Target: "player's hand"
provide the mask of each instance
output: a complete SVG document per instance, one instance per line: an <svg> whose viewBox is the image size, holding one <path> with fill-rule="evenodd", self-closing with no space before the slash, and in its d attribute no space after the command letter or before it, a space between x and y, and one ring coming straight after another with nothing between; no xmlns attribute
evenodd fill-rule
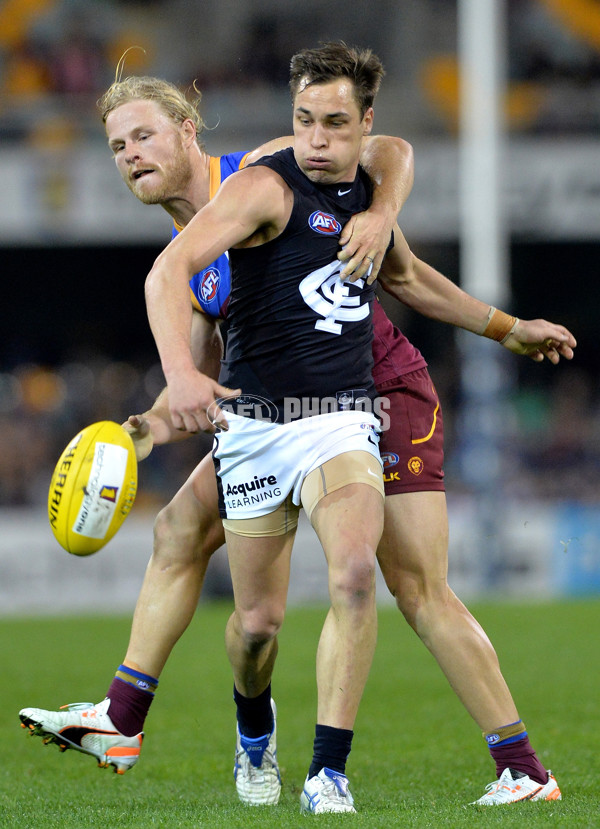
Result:
<svg viewBox="0 0 600 829"><path fill-rule="evenodd" d="M227 430L228 426L225 415L216 401L220 399L235 398L241 394L241 389L234 390L221 385L206 375L196 371L178 375L168 382L169 408L173 425L176 429L196 433L201 431L213 434L218 430Z"/></svg>
<svg viewBox="0 0 600 829"><path fill-rule="evenodd" d="M340 274L341 281L348 279L351 283L361 278L366 278L368 284L372 284L377 277L384 257L390 243L392 230L395 225L396 219L395 215L390 221L385 221L380 214L371 210L352 216L343 228L340 238L340 245L342 249L338 254L338 259L345 265Z"/></svg>
<svg viewBox="0 0 600 829"><path fill-rule="evenodd" d="M139 462L145 459L151 453L154 443L149 420L142 415L131 415L126 422L122 424L123 428L129 433L133 441L137 461Z"/></svg>
<svg viewBox="0 0 600 829"><path fill-rule="evenodd" d="M573 350L577 345L575 337L563 326L538 319L536 320L519 320L514 332L510 336L504 344L507 349L516 354L528 356L536 362L541 362L546 358L556 365L561 357L571 360L574 355Z"/></svg>

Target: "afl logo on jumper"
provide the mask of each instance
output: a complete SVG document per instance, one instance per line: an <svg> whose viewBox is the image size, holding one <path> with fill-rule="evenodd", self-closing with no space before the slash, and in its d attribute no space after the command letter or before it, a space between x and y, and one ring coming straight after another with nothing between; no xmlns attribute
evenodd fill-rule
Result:
<svg viewBox="0 0 600 829"><path fill-rule="evenodd" d="M308 223L312 230L324 235L333 235L341 233L341 225L333 215L325 213L322 211L315 211L309 216Z"/></svg>
<svg viewBox="0 0 600 829"><path fill-rule="evenodd" d="M381 454L381 458L383 463L383 468L386 469L394 466L398 464L400 459L396 453L386 452Z"/></svg>
<svg viewBox="0 0 600 829"><path fill-rule="evenodd" d="M200 293L201 299L205 302L209 302L216 297L221 278L219 270L215 267L211 266L204 271L200 285Z"/></svg>

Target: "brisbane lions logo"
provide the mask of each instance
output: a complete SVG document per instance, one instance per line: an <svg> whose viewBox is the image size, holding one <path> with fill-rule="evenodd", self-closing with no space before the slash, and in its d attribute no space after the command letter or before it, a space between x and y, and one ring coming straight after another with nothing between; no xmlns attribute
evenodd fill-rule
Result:
<svg viewBox="0 0 600 829"><path fill-rule="evenodd" d="M424 466L422 459L417 456L413 456L408 462L408 468L411 473L415 475L420 475L423 470Z"/></svg>

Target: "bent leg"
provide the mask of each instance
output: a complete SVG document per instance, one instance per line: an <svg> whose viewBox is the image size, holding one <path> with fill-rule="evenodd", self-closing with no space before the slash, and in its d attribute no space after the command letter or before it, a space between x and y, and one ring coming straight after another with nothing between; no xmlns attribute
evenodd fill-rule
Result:
<svg viewBox="0 0 600 829"><path fill-rule="evenodd" d="M234 677L234 698L237 710L236 747L234 773L238 798L247 805L272 805L278 802L281 790L281 781L277 759L275 707L271 697L271 678L277 651L277 634L283 621L288 588L291 552L296 526L282 535L262 536L244 536L231 531L229 521L225 531L236 607L226 627L226 647ZM238 521L247 530L253 526L264 526L261 519Z"/></svg>
<svg viewBox="0 0 600 829"><path fill-rule="evenodd" d="M385 500L385 524L377 555L385 581L405 618L431 652L462 703L484 733L519 720L519 716L508 687L502 675L495 650L483 629L447 584L448 526L446 501L444 492L412 492L388 496Z"/></svg>
<svg viewBox="0 0 600 829"><path fill-rule="evenodd" d="M227 624L226 633L226 649L233 670L235 686L243 696L253 698L262 693L269 685L277 650L276 637L284 618L289 580L291 552L296 528L282 535L267 537L247 537L226 531L227 546L235 603L235 609Z"/></svg>
<svg viewBox="0 0 600 829"><path fill-rule="evenodd" d="M197 606L209 560L214 551L224 543L224 533L218 510L216 481L212 459L208 454L197 467L169 504L158 514L154 530L154 549L147 568L135 610L129 643L123 664L154 677L159 676L175 644L190 623Z"/></svg>
<svg viewBox="0 0 600 829"><path fill-rule="evenodd" d="M101 767L112 765L121 774L137 763L141 751L144 722L152 701L158 678L175 643L188 625L195 611L210 555L224 542L223 527L218 513L216 484L212 460L209 455L196 469L168 506L159 514L155 526L155 544L136 606L127 654L108 690L104 701L95 706L80 704L69 706L67 711L49 712L42 709L23 709L21 719L32 731L66 746L59 733L67 730L72 738L68 746L84 753L93 753ZM94 724L94 738L90 744L90 723Z"/></svg>

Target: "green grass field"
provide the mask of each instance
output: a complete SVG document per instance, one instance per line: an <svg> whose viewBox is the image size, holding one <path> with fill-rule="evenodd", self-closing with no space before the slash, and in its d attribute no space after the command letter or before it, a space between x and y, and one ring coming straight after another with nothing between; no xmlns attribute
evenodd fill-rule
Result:
<svg viewBox="0 0 600 829"><path fill-rule="evenodd" d="M297 799L310 761L315 714L314 656L324 608L290 609L281 637L273 691L278 707L279 758L285 786L278 807L247 808L238 803L233 782L234 718L231 677L223 646L223 629L231 605L202 603L193 624L178 645L164 672L146 726L146 739L139 764L123 777L97 767L93 757L44 745L19 727L18 709L30 705L53 708L68 702L101 700L125 651L130 620L118 618L0 620L2 667L1 719L4 749L0 777L0 826L5 827L104 827L224 827L304 827L312 820L327 828L345 821L357 827L600 827L600 765L598 761L600 658L598 639L599 601L590 600L536 605L492 603L474 605L472 609L490 635L532 741L544 763L555 771L563 793L563 801L484 809L468 806L495 776L494 767L478 729L459 704L433 660L393 608L381 610L377 655L358 718L348 772L359 815L300 816Z"/></svg>

